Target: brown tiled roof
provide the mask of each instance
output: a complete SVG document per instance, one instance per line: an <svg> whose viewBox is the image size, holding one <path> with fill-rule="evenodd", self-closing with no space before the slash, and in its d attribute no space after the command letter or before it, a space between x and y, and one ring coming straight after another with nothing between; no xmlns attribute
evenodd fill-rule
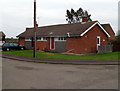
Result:
<svg viewBox="0 0 120 91"><path fill-rule="evenodd" d="M115 39L115 34L111 26L109 25L111 24L101 24L104 29L110 34L110 38L108 39L113 40Z"/></svg>
<svg viewBox="0 0 120 91"><path fill-rule="evenodd" d="M0 30L0 35L1 37L6 35L1 31Z"/></svg>
<svg viewBox="0 0 120 91"><path fill-rule="evenodd" d="M75 35L73 36L77 35L81 36L79 35L81 34L95 23L98 21L90 21L92 22L81 23L83 24L79 23L68 24L54 25L50 26L38 27L37 30L37 34L36 32L37 36L44 36L51 37L54 36L52 37L59 36L67 36L67 32L68 33L71 35ZM34 29L32 28L26 28L26 31L17 36L18 37L30 37L34 36Z"/></svg>

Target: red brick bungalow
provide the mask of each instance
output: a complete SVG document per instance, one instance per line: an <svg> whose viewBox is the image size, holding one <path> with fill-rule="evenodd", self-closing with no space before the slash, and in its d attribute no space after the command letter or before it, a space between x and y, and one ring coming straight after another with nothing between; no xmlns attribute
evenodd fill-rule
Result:
<svg viewBox="0 0 120 91"><path fill-rule="evenodd" d="M57 52L67 52L79 54L88 53L96 53L98 46L105 45L107 45L109 41L109 39L113 39L115 38L115 34L109 24L102 24L102 25L97 21L93 21L89 22L77 23L70 24L66 24L56 25L40 27L37 28L37 50L53 50ZM32 49L33 45L34 28L26 28L26 31L17 36L18 38L19 36L19 43L20 45L24 45L27 49Z"/></svg>

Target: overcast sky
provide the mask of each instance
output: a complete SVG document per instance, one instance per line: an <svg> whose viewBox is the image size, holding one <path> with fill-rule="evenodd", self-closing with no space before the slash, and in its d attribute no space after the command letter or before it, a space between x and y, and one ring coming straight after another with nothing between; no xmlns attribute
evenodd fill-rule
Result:
<svg viewBox="0 0 120 91"><path fill-rule="evenodd" d="M118 29L118 1L120 0L36 0L37 2L37 20L39 24L39 26L43 26L50 25L67 23L65 15L66 15L66 10L69 9L69 11L72 7L75 11L76 10L81 7L82 8L85 10L87 10L92 16L91 15L92 20L97 20L101 23L110 23L115 32L117 33ZM15 37L19 34L25 31L26 27L33 27L33 4L34 0L0 0L0 31L3 31L6 35L8 37Z"/></svg>

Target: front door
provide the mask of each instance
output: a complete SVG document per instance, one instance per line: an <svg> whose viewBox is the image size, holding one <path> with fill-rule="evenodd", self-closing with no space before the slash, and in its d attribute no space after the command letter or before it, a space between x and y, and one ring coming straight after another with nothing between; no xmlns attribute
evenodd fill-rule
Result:
<svg viewBox="0 0 120 91"><path fill-rule="evenodd" d="M50 49L55 49L55 44L54 41L55 43L54 38L50 38Z"/></svg>
<svg viewBox="0 0 120 91"><path fill-rule="evenodd" d="M100 36L97 36L97 49L98 51L98 47L100 46Z"/></svg>

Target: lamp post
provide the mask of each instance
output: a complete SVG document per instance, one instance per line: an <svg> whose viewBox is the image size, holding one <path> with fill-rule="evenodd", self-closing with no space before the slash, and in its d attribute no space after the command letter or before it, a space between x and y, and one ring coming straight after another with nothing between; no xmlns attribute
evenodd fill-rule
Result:
<svg viewBox="0 0 120 91"><path fill-rule="evenodd" d="M36 57L36 0L34 0L34 46L33 50L34 48L33 53L33 57Z"/></svg>

